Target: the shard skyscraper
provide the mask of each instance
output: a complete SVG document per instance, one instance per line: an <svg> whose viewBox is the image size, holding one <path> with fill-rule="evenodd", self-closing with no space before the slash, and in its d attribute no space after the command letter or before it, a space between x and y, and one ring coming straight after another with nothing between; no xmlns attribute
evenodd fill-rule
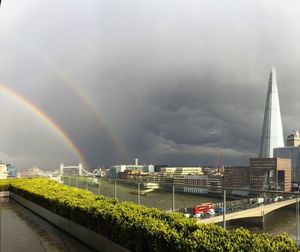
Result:
<svg viewBox="0 0 300 252"><path fill-rule="evenodd" d="M274 67L272 67L270 73L268 89L267 94L267 99L266 101L264 117L262 134L260 150L259 157L262 158L273 158L273 149L279 147L284 147L283 131L282 124L280 108L278 92L277 86L276 71Z"/></svg>

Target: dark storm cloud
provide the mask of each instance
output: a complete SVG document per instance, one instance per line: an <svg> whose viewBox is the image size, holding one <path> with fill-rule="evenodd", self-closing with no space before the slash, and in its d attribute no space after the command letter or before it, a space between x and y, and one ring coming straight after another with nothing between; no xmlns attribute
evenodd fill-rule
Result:
<svg viewBox="0 0 300 252"><path fill-rule="evenodd" d="M232 150L231 157L226 161L229 162L238 157L242 154L246 156L254 155L257 150L259 138L258 130L261 126L263 101L253 103L254 98L262 100L264 95L258 95L253 87L250 86L242 88L235 83L224 85L216 80L199 76L199 80L190 80L190 77L183 78L181 84L171 88L170 85L163 85L148 92L138 110L136 119L132 119L134 127L131 138L132 148L139 152L155 150L158 145L162 144L165 148L169 148L169 155L173 153L174 157L172 159L172 163L181 163L182 159L182 153L188 150L190 151L184 154L190 157L186 160L194 164L205 160L213 163L218 149L223 150ZM206 150L199 150L199 148L206 148ZM174 82L179 82L178 78ZM249 95L244 96L245 92Z"/></svg>
<svg viewBox="0 0 300 252"><path fill-rule="evenodd" d="M300 78L297 73L300 62L300 32L298 28L300 9L299 1L220 1L175 1L145 1L141 0L125 1L71 0L63 1L11 0L3 2L0 12L0 80L33 102L43 110L71 136L93 166L127 162L136 157L147 163L188 164L214 164L218 148L223 164L247 164L248 156L255 156L258 151L269 70L272 65L276 65L285 136L293 129L299 129L298 112L300 105L298 97ZM34 115L12 99L4 96L5 108L1 108L2 120L8 123L1 126L2 139L0 152L2 157L24 167L36 164L47 167L57 166L60 161L73 163L78 161L78 157ZM101 118L108 126L119 143L117 147L106 129L97 122L95 115L76 93L65 82L60 73L77 82L78 87L94 104ZM121 144L129 156L125 159L118 155ZM56 64L54 69L49 63Z"/></svg>

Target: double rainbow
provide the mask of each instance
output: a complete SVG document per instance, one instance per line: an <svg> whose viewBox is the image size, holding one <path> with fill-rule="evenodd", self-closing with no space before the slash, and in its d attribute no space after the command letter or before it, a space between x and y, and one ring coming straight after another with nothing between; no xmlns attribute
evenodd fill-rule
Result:
<svg viewBox="0 0 300 252"><path fill-rule="evenodd" d="M0 93L3 93L7 95L27 108L45 122L54 132L58 134L69 147L71 147L78 156L83 164L89 167L89 165L86 158L85 157L82 153L80 149L64 129L63 129L51 118L43 111L39 108L32 102L25 97L18 93L14 90L2 83L0 83Z"/></svg>
<svg viewBox="0 0 300 252"><path fill-rule="evenodd" d="M120 142L104 120L102 115L98 111L92 100L80 89L79 85L66 74L44 55L38 50L34 48L24 41L11 34L9 34L1 28L1 32L18 44L20 46L28 51L38 59L45 65L63 81L63 83L73 90L74 93L78 96L80 100L89 110L92 113L100 128L100 130L105 130L111 141L115 147L116 152L120 160L126 160L128 156L121 142ZM82 153L79 148L65 130L64 130L48 115L36 105L25 97L15 91L2 83L0 86L0 91L4 92L10 96L14 97L17 101L27 106L30 110L36 114L42 119L64 139L64 140L79 156L83 163L88 164L87 160Z"/></svg>

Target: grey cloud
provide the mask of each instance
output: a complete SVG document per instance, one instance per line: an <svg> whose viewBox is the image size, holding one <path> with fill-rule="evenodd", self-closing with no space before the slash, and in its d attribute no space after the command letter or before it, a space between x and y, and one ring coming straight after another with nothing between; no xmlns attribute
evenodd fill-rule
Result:
<svg viewBox="0 0 300 252"><path fill-rule="evenodd" d="M300 32L298 28L299 10L297 1L235 1L231 0L201 1L124 1L120 0L106 1L91 0L82 2L78 0L58 1L15 0L3 2L0 11L0 80L33 102L50 116L70 135L93 166L129 162L136 156L148 163L191 164L215 164L216 150L220 147L223 163L247 164L247 157L256 155L258 150L269 70L272 65L277 66L278 82L285 135L299 127L298 111L300 105L298 97L300 77L297 73L300 60L299 46ZM39 129L35 125L41 121L29 112L22 111L20 103L14 104L18 109L11 109L12 103L5 100L6 108L1 110L2 119L8 123L0 127L3 138L0 153L22 167L37 164L47 167L55 166L59 161L77 162L78 157L63 143L45 128ZM106 129L98 123L94 115L73 90L64 83L61 73L74 80L81 91L89 98L120 144L124 146L129 157L120 157L116 146ZM60 74L48 65L47 61L52 62L60 70ZM28 143L26 147L18 142L19 138ZM23 117L23 126L19 124Z"/></svg>

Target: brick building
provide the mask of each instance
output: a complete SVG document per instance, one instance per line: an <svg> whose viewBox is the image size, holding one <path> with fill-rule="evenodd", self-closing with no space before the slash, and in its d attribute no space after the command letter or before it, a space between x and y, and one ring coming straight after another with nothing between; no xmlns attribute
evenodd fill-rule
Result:
<svg viewBox="0 0 300 252"><path fill-rule="evenodd" d="M287 192L291 191L291 160L282 158L250 158L249 162L250 170L250 189L257 190L270 190L283 191Z"/></svg>

